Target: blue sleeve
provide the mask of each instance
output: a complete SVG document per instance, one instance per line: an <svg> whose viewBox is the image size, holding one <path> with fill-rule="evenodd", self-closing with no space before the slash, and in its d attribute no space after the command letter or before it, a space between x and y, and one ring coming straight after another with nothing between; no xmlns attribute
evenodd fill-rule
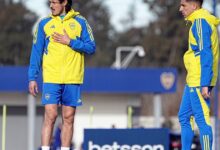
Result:
<svg viewBox="0 0 220 150"><path fill-rule="evenodd" d="M91 54L95 53L96 46L93 35L92 30L88 23L85 19L80 17L76 17L76 19L80 24L82 28L82 32L80 37L78 37L75 39L71 39L69 46L73 49L77 51L86 53L87 54Z"/></svg>
<svg viewBox="0 0 220 150"><path fill-rule="evenodd" d="M212 71L213 63L212 44L211 38L212 30L210 26L206 20L204 19L197 19L194 24L194 28L193 33L200 51L200 55L201 73L201 86L210 86L213 75L213 69Z"/></svg>
<svg viewBox="0 0 220 150"><path fill-rule="evenodd" d="M30 59L30 63L28 73L28 77L29 81L31 81L36 80L38 76L41 69L42 64L42 60L44 48L45 35L43 27L45 27L44 26L43 22L40 22L36 30L34 35L32 49Z"/></svg>

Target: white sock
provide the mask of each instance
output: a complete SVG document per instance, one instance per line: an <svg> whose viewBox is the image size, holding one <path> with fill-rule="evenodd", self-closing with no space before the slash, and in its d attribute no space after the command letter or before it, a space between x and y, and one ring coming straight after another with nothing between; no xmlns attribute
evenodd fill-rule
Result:
<svg viewBox="0 0 220 150"><path fill-rule="evenodd" d="M61 147L61 150L70 150L70 147Z"/></svg>
<svg viewBox="0 0 220 150"><path fill-rule="evenodd" d="M41 149L44 150L50 150L50 147L48 146L42 146Z"/></svg>

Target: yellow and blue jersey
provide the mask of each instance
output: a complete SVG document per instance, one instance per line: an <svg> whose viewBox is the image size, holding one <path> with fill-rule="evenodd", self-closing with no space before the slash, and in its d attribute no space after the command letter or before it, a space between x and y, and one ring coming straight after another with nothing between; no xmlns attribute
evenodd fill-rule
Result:
<svg viewBox="0 0 220 150"><path fill-rule="evenodd" d="M202 92L203 87L209 87L209 92L211 92L212 87L216 84L218 72L219 48L219 43L218 39L217 26L219 24L220 20L214 16L210 14L207 10L203 9L196 10L185 19L191 21L192 25L189 31L188 50L184 55L184 62L187 72L187 76L186 80L187 84L185 87L179 111L178 115L181 128L181 137L182 149L185 150L191 149L192 142L194 134L193 127L194 117L200 132L200 139L201 145L203 150L211 150L212 148L213 135L211 126L210 121L210 99L202 96Z"/></svg>
<svg viewBox="0 0 220 150"><path fill-rule="evenodd" d="M190 87L211 86L215 86L217 79L218 71L219 49L219 43L218 39L217 26L220 22L220 20L218 19L214 16L210 14L207 10L203 9L200 9L195 11L185 19L193 23L189 31L189 37L188 44L189 42L188 50L184 55L184 62L187 72L187 76L186 81L188 86Z"/></svg>
<svg viewBox="0 0 220 150"><path fill-rule="evenodd" d="M29 75L29 81L36 80L42 67L43 77L43 82L46 83L69 84L79 84L83 83L84 71L84 54L94 54L96 46L95 43L91 28L85 18L78 13L71 9L64 17L56 16L50 16L41 20L38 25L37 29L34 36L32 50L28 75ZM64 30L66 31L71 40L69 45L65 45L53 41L52 34L55 32L62 34L64 34Z"/></svg>

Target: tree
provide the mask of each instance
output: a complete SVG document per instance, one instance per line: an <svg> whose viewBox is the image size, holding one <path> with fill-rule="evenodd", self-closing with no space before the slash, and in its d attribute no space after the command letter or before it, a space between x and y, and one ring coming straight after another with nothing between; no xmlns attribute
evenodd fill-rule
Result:
<svg viewBox="0 0 220 150"><path fill-rule="evenodd" d="M13 0L0 0L1 5L0 6L0 21L5 23L0 24L0 33L1 31L0 40L1 43L0 48L1 55L0 58L0 64L5 65L27 65L29 61L30 53L32 42L32 28L37 18L34 14L26 9L23 4L23 0L21 0L17 3L13 3ZM87 66L108 66L112 64L112 60L114 56L114 51L112 51L113 47L114 37L115 32L110 23L110 17L107 9L101 0L89 0L91 1L83 0L75 0L73 6L74 4L74 8L78 11L87 19L93 30L94 35L96 40L97 46L96 54L90 58L91 57L86 57Z"/></svg>
<svg viewBox="0 0 220 150"><path fill-rule="evenodd" d="M18 3L12 3L10 0L10 5L8 4L0 5L2 6L0 10L0 23L1 21L0 28L0 54L1 52L0 59L0 64L3 65L27 65L29 61L30 51L31 51L32 37L31 32L32 34L32 27L35 22L37 18L35 14L27 10L20 2Z"/></svg>
<svg viewBox="0 0 220 150"><path fill-rule="evenodd" d="M86 60L87 66L108 66L112 64L115 51L113 50L114 48L114 40L115 32L113 28L110 23L110 16L107 7L104 5L102 0L75 0L73 6L74 4L74 9L78 11L87 19L93 30L94 35L96 42L97 47L96 52L96 54L90 58L91 57L86 57Z"/></svg>
<svg viewBox="0 0 220 150"><path fill-rule="evenodd" d="M187 38L188 28L184 22L183 18L178 11L179 7L179 1L173 0L145 0L145 4L149 5L150 9L156 17L155 21L150 23L147 27L139 28L133 28L125 32L118 35L118 45L122 44L127 45L142 45L146 52L146 57L140 60L136 58L132 63L131 66L138 66L169 67L176 67L181 70L183 67L182 58L183 54L187 49Z"/></svg>
<svg viewBox="0 0 220 150"><path fill-rule="evenodd" d="M143 40L143 45L145 42L145 46L148 51L149 57L149 62L150 62L154 61L156 65L161 66L171 66L176 67L182 70L183 66L182 59L184 52L187 50L188 46L187 42L188 32L188 28L184 22L183 18L179 12L179 8L180 2L175 0L145 0L145 2L149 5L151 9L158 17L157 21L154 22L149 25L148 28L145 38Z"/></svg>

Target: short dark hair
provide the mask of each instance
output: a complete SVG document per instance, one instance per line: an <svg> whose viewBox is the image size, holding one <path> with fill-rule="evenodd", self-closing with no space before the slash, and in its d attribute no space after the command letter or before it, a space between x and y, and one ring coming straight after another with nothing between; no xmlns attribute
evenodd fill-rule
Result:
<svg viewBox="0 0 220 150"><path fill-rule="evenodd" d="M67 3L65 7L66 13L67 13L71 10L72 6L72 0L67 0ZM60 3L62 3L66 0L59 0Z"/></svg>
<svg viewBox="0 0 220 150"><path fill-rule="evenodd" d="M186 0L188 3L190 1L199 3L200 6L202 6L203 2L203 0Z"/></svg>

